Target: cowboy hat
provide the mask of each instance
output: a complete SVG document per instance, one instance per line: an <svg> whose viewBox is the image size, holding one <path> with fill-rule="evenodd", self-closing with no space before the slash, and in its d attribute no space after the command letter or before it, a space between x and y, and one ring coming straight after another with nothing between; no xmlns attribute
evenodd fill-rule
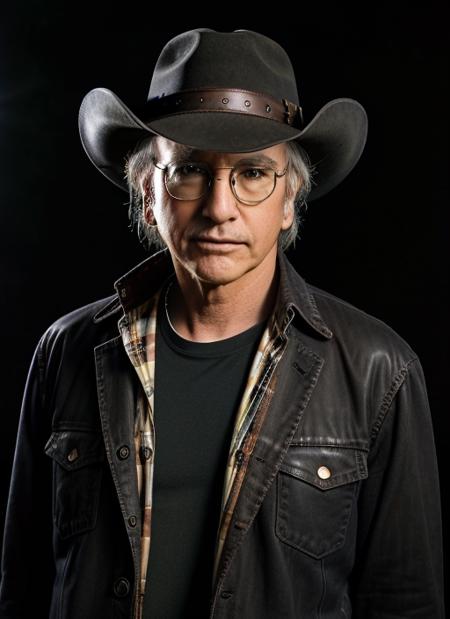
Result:
<svg viewBox="0 0 450 619"><path fill-rule="evenodd" d="M91 161L108 179L121 188L128 191L124 173L125 160L140 139L153 135L159 135L196 149L226 152L249 152L266 148L295 139L306 152L315 170L314 185L308 197L309 202L325 195L346 177L360 159L367 137L367 114L360 103L351 98L336 98L324 105L305 127L292 65L288 55L278 43L259 33L247 30L236 30L230 33L201 28L182 33L169 40L162 50L154 68L147 100L141 108L133 112L108 88L95 88L86 94L79 110L79 128L82 145Z"/></svg>

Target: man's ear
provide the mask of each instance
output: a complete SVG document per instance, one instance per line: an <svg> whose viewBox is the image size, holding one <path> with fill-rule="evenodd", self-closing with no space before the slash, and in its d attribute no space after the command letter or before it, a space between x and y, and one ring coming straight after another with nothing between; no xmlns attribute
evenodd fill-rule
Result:
<svg viewBox="0 0 450 619"><path fill-rule="evenodd" d="M153 192L150 180L151 179L147 178L142 182L143 202L144 218L148 225L154 225L156 222L154 215L152 206L153 202Z"/></svg>
<svg viewBox="0 0 450 619"><path fill-rule="evenodd" d="M292 200L287 200L284 205L283 210L283 217L281 226L281 230L288 230L292 225L294 221L295 213L295 206L293 198Z"/></svg>
<svg viewBox="0 0 450 619"><path fill-rule="evenodd" d="M303 184L302 180L298 178L298 181L296 185L295 190L291 196L293 197L286 198L283 209L283 218L281 228L283 230L287 230L291 227L295 220L296 210L295 202L295 198L298 194Z"/></svg>
<svg viewBox="0 0 450 619"><path fill-rule="evenodd" d="M143 193L147 194L148 193L150 192L150 180L147 176L143 181L142 186Z"/></svg>
<svg viewBox="0 0 450 619"><path fill-rule="evenodd" d="M153 211L150 205L145 205L144 208L144 216L146 223L150 225L154 225L156 223Z"/></svg>

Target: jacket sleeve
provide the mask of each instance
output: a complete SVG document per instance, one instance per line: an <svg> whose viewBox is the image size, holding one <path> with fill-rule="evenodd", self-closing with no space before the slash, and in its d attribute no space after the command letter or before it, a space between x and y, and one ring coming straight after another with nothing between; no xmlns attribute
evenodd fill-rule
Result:
<svg viewBox="0 0 450 619"><path fill-rule="evenodd" d="M48 618L54 577L54 568L52 548L52 473L51 462L44 452L44 445L51 432L45 421L43 378L45 372L43 352L44 335L42 336L35 350L29 370L22 401L6 513L1 565L2 578L0 586L0 618L5 619L14 619L30 617Z"/></svg>
<svg viewBox="0 0 450 619"><path fill-rule="evenodd" d="M355 565L350 585L354 616L358 619L391 619L395 617L422 619L444 619L442 529L439 478L432 422L423 370L417 357L407 363L397 375L383 401L372 431L372 446L368 459L369 476L362 485L358 505L358 536Z"/></svg>

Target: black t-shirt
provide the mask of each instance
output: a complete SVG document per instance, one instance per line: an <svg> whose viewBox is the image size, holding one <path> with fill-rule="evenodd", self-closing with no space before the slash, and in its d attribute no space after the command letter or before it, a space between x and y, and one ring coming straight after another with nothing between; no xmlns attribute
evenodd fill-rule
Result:
<svg viewBox="0 0 450 619"><path fill-rule="evenodd" d="M165 285L160 298L157 317L154 408L155 430L155 451L151 540L144 605L144 618L149 619L171 619L194 616L199 619L208 617L216 536L219 523L224 478L235 418L246 384L251 365L266 323L262 322L235 336L219 341L203 343L186 340L175 332L167 320L164 304Z"/></svg>

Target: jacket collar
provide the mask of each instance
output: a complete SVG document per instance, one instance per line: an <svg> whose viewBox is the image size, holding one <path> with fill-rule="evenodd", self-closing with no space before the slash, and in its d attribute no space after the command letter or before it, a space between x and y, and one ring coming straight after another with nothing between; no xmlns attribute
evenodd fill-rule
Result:
<svg viewBox="0 0 450 619"><path fill-rule="evenodd" d="M173 263L169 252L166 248L145 259L115 281L114 286L116 293L113 298L94 315L93 320L96 324L122 308L125 313L145 302L162 286L167 277L174 273ZM294 310L295 320L304 321L317 333L329 339L333 337L333 333L321 316L318 309L312 292L305 281L295 269L289 261L282 250L278 248L277 262L279 269L279 287L276 305L276 324L283 331L289 321L289 316Z"/></svg>
<svg viewBox="0 0 450 619"><path fill-rule="evenodd" d="M278 248L277 260L280 271L280 275L278 296L276 313L279 324L283 323L283 317L291 306L296 311L296 318L299 323L303 320L317 333L329 339L333 337L333 333L322 317L319 311L313 294L303 277L299 274L287 258L283 250Z"/></svg>

